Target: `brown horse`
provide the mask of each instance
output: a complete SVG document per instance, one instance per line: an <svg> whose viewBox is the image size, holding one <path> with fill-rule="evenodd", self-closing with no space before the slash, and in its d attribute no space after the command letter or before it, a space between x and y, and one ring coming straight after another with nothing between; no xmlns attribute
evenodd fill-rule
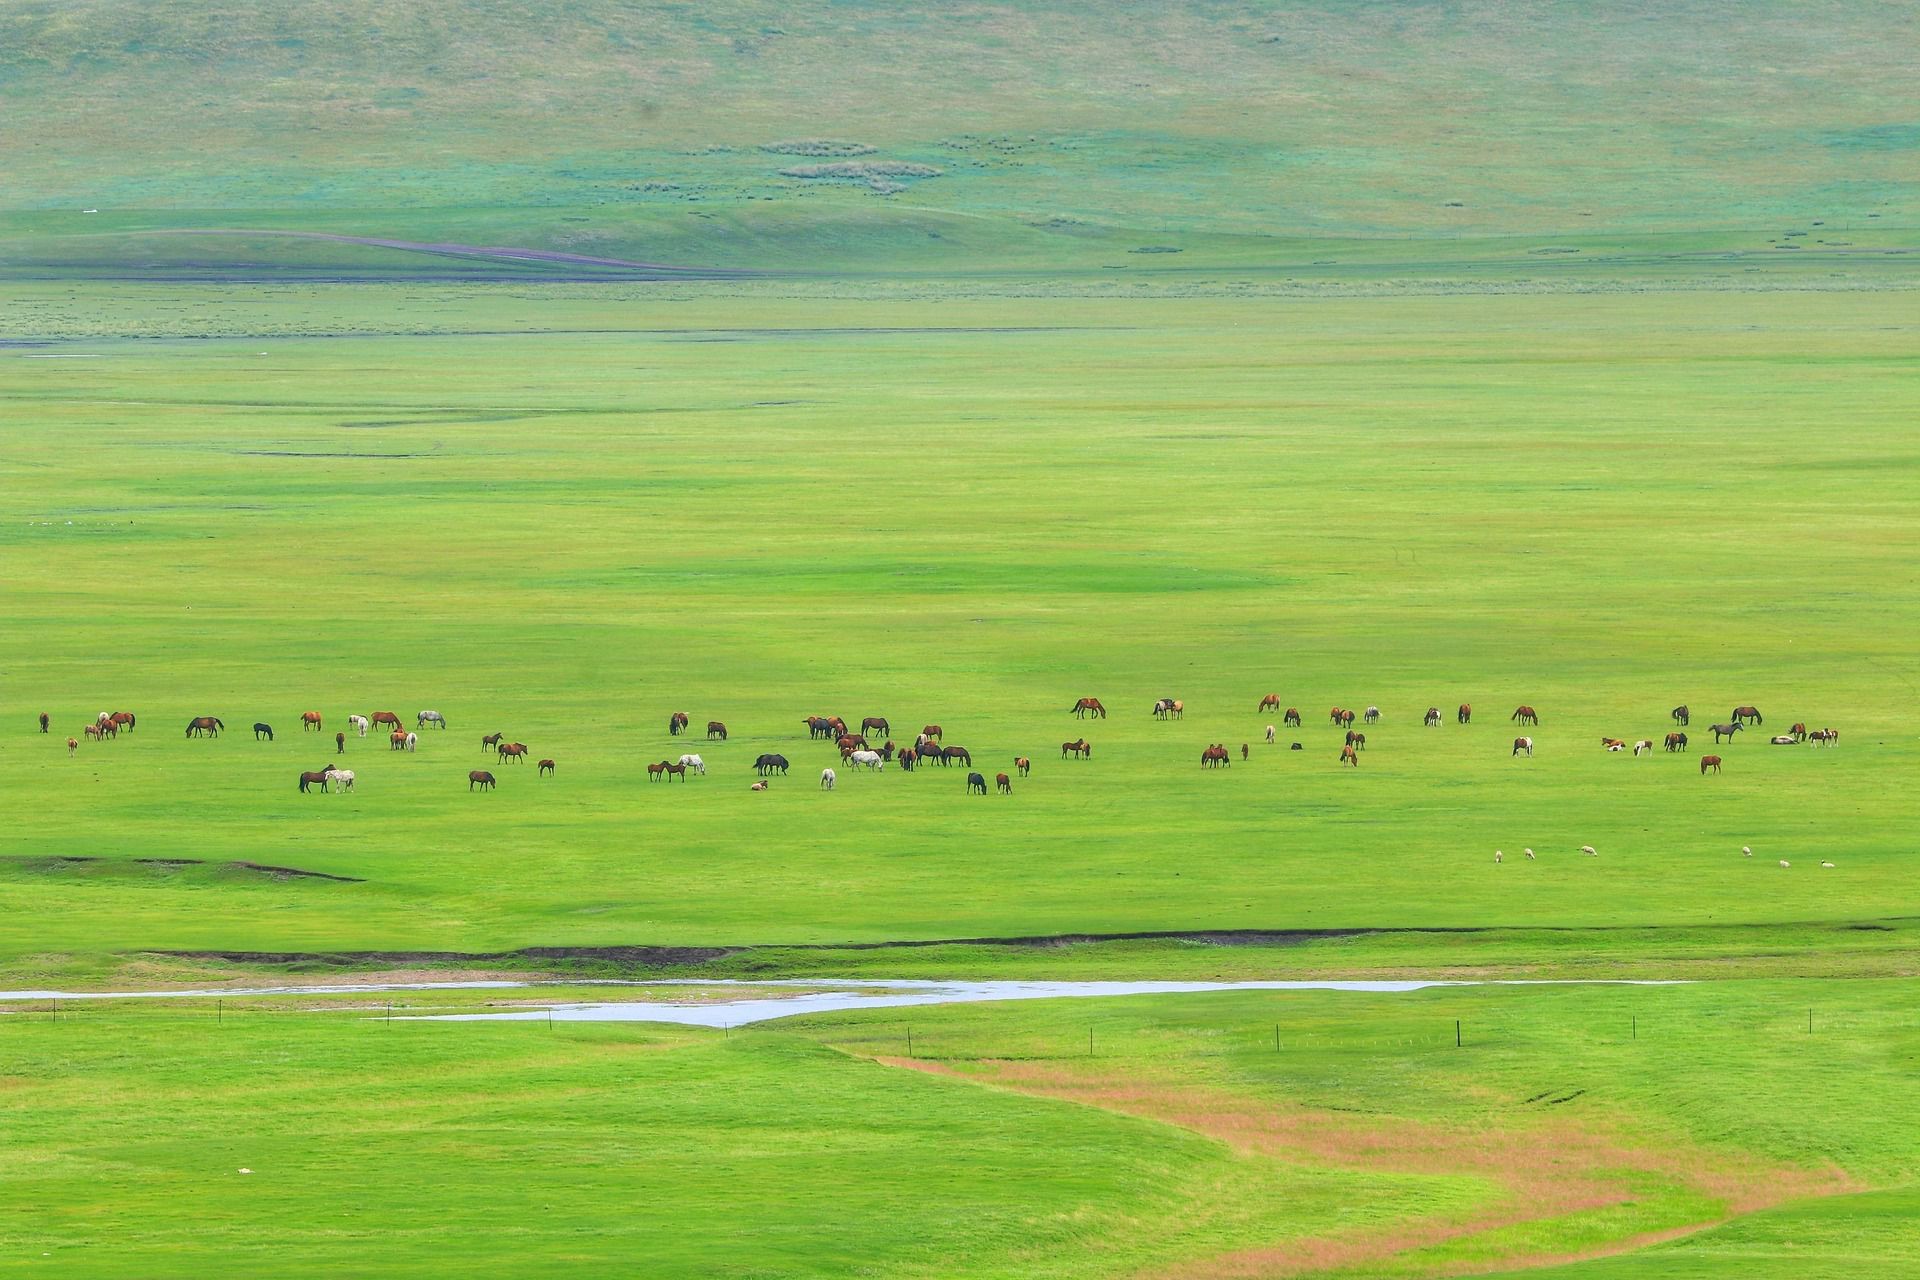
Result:
<svg viewBox="0 0 1920 1280"><path fill-rule="evenodd" d="M543 759L538 762L538 771L541 776L553 775L556 771L556 763L552 758Z"/></svg>
<svg viewBox="0 0 1920 1280"><path fill-rule="evenodd" d="M401 728L401 721L397 713L390 711L380 711L372 714L369 718L369 723L374 726L385 724L395 729Z"/></svg>
<svg viewBox="0 0 1920 1280"><path fill-rule="evenodd" d="M110 722L119 728L130 732L134 730L136 723L136 718L134 713L123 711L115 711L109 718Z"/></svg>
<svg viewBox="0 0 1920 1280"><path fill-rule="evenodd" d="M1700 757L1700 773L1703 775L1710 771L1717 773L1721 770L1722 760L1720 756L1708 754Z"/></svg>
<svg viewBox="0 0 1920 1280"><path fill-rule="evenodd" d="M1343 746L1340 758L1340 764L1358 767L1358 753L1353 745Z"/></svg>
<svg viewBox="0 0 1920 1280"><path fill-rule="evenodd" d="M469 773L469 787L470 793L477 784L482 790L492 790L496 785L496 779L492 773L482 770L474 770Z"/></svg>
<svg viewBox="0 0 1920 1280"><path fill-rule="evenodd" d="M1665 749L1669 752L1685 751L1688 744L1688 735L1683 732L1676 731L1665 734Z"/></svg>
<svg viewBox="0 0 1920 1280"><path fill-rule="evenodd" d="M1250 749L1248 743L1243 742L1240 749L1243 762L1246 762L1250 757Z"/></svg>
<svg viewBox="0 0 1920 1280"><path fill-rule="evenodd" d="M346 738L343 731L336 731L336 754L340 754L344 752Z"/></svg>
<svg viewBox="0 0 1920 1280"><path fill-rule="evenodd" d="M1070 754L1081 759L1090 759L1091 749L1090 745L1085 738L1070 742L1062 742L1061 747L1061 755L1064 759Z"/></svg>
<svg viewBox="0 0 1920 1280"><path fill-rule="evenodd" d="M504 738L504 733L496 733L483 736L482 742L483 746L483 752L487 750L496 748Z"/></svg>
<svg viewBox="0 0 1920 1280"><path fill-rule="evenodd" d="M1016 769L1020 776L1025 777L1029 775L1031 764L1030 759L1023 756L1015 757L1015 762Z"/></svg>
<svg viewBox="0 0 1920 1280"><path fill-rule="evenodd" d="M662 761L662 771L666 776L666 780L670 783L676 776L684 783L688 770L688 766L684 764L672 763Z"/></svg>
<svg viewBox="0 0 1920 1280"><path fill-rule="evenodd" d="M88 737L98 740L105 740L108 731L104 723L94 722L84 726L83 731Z"/></svg>
<svg viewBox="0 0 1920 1280"><path fill-rule="evenodd" d="M668 762L664 760L656 763L647 763L646 768L649 782L655 782L660 781L668 766Z"/></svg>
<svg viewBox="0 0 1920 1280"><path fill-rule="evenodd" d="M1335 706L1329 711L1329 723L1337 726L1345 723L1350 714L1341 707Z"/></svg>
<svg viewBox="0 0 1920 1280"><path fill-rule="evenodd" d="M1763 717L1756 707L1749 705L1735 707L1731 714L1730 719L1738 723L1745 723L1749 722L1756 725L1763 723Z"/></svg>
<svg viewBox="0 0 1920 1280"><path fill-rule="evenodd" d="M1224 744L1210 744L1202 753L1200 761L1203 768L1211 768L1230 767L1230 756Z"/></svg>
<svg viewBox="0 0 1920 1280"><path fill-rule="evenodd" d="M1538 722L1537 713L1534 708L1528 705L1522 704L1512 713L1511 720L1524 725L1537 726Z"/></svg>
<svg viewBox="0 0 1920 1280"><path fill-rule="evenodd" d="M1674 723L1682 727L1687 727L1690 723L1690 709L1687 705L1683 704L1672 708L1670 714Z"/></svg>
<svg viewBox="0 0 1920 1280"><path fill-rule="evenodd" d="M1796 722L1791 727L1789 731L1792 736L1798 741L1804 742L1808 736L1808 730L1807 725L1803 722Z"/></svg>
<svg viewBox="0 0 1920 1280"><path fill-rule="evenodd" d="M50 717L48 713L43 712L38 715L39 733L44 734L49 733Z"/></svg>
<svg viewBox="0 0 1920 1280"><path fill-rule="evenodd" d="M390 733L390 750L397 751L404 750L406 746L407 732L400 728L395 728Z"/></svg>
<svg viewBox="0 0 1920 1280"><path fill-rule="evenodd" d="M1438 706L1431 706L1426 710L1424 721L1425 727L1438 727L1442 722L1442 717Z"/></svg>
<svg viewBox="0 0 1920 1280"><path fill-rule="evenodd" d="M1532 737L1527 736L1514 739L1510 758L1519 756L1523 753L1530 759L1533 755L1534 741Z"/></svg>
<svg viewBox="0 0 1920 1280"><path fill-rule="evenodd" d="M869 749L869 744L863 735L844 734L836 741L836 745L844 754L853 750Z"/></svg>
<svg viewBox="0 0 1920 1280"><path fill-rule="evenodd" d="M1288 707L1283 717L1283 724L1292 727L1300 727L1302 722L1299 710L1295 707Z"/></svg>
<svg viewBox="0 0 1920 1280"><path fill-rule="evenodd" d="M223 723L218 717L208 716L201 716L191 720L186 730L186 737L208 736L216 737L224 727Z"/></svg>
<svg viewBox="0 0 1920 1280"><path fill-rule="evenodd" d="M910 772L920 760L919 752L913 748L905 748L898 753L898 763L902 770Z"/></svg>
<svg viewBox="0 0 1920 1280"><path fill-rule="evenodd" d="M971 767L971 756L969 750L959 745L949 747L942 747L939 752L940 761L944 767L957 760Z"/></svg>
<svg viewBox="0 0 1920 1280"><path fill-rule="evenodd" d="M1004 794L1011 794L1010 778L1005 772L996 774L996 783L999 793Z"/></svg>
<svg viewBox="0 0 1920 1280"><path fill-rule="evenodd" d="M302 713L301 718L303 726L303 732L311 730L318 731L323 729L322 713L310 710Z"/></svg>
<svg viewBox="0 0 1920 1280"><path fill-rule="evenodd" d="M1072 713L1078 718L1091 715L1102 719L1106 718L1106 710L1099 699L1091 697L1081 697L1072 708Z"/></svg>
<svg viewBox="0 0 1920 1280"><path fill-rule="evenodd" d="M669 729L670 735L676 736L689 727L690 719L688 713L676 711L670 714Z"/></svg>
<svg viewBox="0 0 1920 1280"><path fill-rule="evenodd" d="M510 759L522 763L528 754L528 748L524 743L501 743L497 749L498 758L503 762Z"/></svg>
<svg viewBox="0 0 1920 1280"><path fill-rule="evenodd" d="M890 734L890 725L886 717L864 717L861 724L861 731L863 735L870 730L875 731L884 738Z"/></svg>
<svg viewBox="0 0 1920 1280"><path fill-rule="evenodd" d="M848 734L848 727L846 722L843 718L836 716L829 716L826 721L832 736L842 736Z"/></svg>
<svg viewBox="0 0 1920 1280"><path fill-rule="evenodd" d="M1346 744L1356 750L1365 750L1366 737L1364 733L1352 730L1348 730L1346 734Z"/></svg>
<svg viewBox="0 0 1920 1280"><path fill-rule="evenodd" d="M943 728L938 724L928 724L923 726L920 734L921 738L940 739L943 735Z"/></svg>
<svg viewBox="0 0 1920 1280"><path fill-rule="evenodd" d="M1471 704L1463 703L1458 707L1456 715L1458 725L1470 725L1472 714Z"/></svg>
<svg viewBox="0 0 1920 1280"><path fill-rule="evenodd" d="M1269 693L1262 698L1257 709L1257 713L1272 709L1277 710L1281 704L1277 693Z"/></svg>
<svg viewBox="0 0 1920 1280"><path fill-rule="evenodd" d="M67 740L67 744L70 758L75 755L80 744L78 740L70 736Z"/></svg>
<svg viewBox="0 0 1920 1280"><path fill-rule="evenodd" d="M728 733L726 725L722 722L716 720L708 722L706 736L708 740L718 739L723 741L727 739Z"/></svg>
<svg viewBox="0 0 1920 1280"><path fill-rule="evenodd" d="M328 792L328 784L330 777L330 771L324 770L315 772L302 772L299 776L299 784L298 788L301 793L307 793L313 785L317 785L322 793Z"/></svg>

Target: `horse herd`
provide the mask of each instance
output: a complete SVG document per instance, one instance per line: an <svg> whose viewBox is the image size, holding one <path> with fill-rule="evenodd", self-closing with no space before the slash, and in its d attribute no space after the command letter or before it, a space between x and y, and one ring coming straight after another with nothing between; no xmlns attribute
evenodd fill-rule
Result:
<svg viewBox="0 0 1920 1280"><path fill-rule="evenodd" d="M965 766L968 794L987 794L987 776L972 769L974 756L966 747L943 744L944 730L939 723L926 723L908 748L895 745L887 717L866 716L855 733L841 716L809 715L801 720L811 740L831 742L839 752L841 767L880 772L890 763L907 772L926 765ZM346 716L349 726L363 739L376 727L387 728L390 751L416 752L421 730L449 727L439 710L420 710L410 731L392 710ZM1356 721L1372 726L1382 720L1381 708L1370 704L1362 712L1334 705L1328 712L1328 724L1344 730L1339 764L1357 768L1367 745L1366 733L1352 727ZM696 753L646 764L648 781L669 783L707 774L706 761ZM298 791L350 793L356 781L353 771L331 765L299 774ZM135 730L138 717L127 711L102 712L83 728L88 739L104 741ZM1770 737L1772 745L1836 746L1840 731L1795 723L1788 732ZM1765 721L1757 707L1736 706L1726 721L1710 725L1716 746ZM492 751L500 764L523 763L531 755L527 746L495 733L482 736L482 751ZM1670 709L1674 730L1665 734L1662 746L1668 754L1688 750L1691 709L1684 704ZM766 791L770 777L787 775L791 761L780 753L762 753L755 758L753 790ZM1653 739L1600 738L1604 751L1649 756L1656 750ZM194 716L184 730L187 738L217 738L226 726L218 716ZM1225 742L1209 743L1199 755L1202 769L1231 768L1233 754ZM1184 702L1165 696L1154 701L1151 715L1158 721L1184 718ZM1093 745L1084 737L1060 743L1061 759L1091 760ZM1108 717L1099 698L1082 697L1069 710L1077 719ZM1521 703L1508 718L1516 725L1537 729L1541 720L1535 707ZM498 780L490 770L473 770L468 773L469 790L493 791ZM687 712L673 712L667 724L671 737L691 732L692 719ZM1510 757L1533 757L1536 739L1527 735L1513 738ZM305 710L299 717L303 732L325 732L322 712ZM711 719L706 726L707 741L727 742L729 735L725 722ZM1700 774L1719 773L1725 761L1717 753L1699 757ZM1298 707L1286 707L1280 723L1297 729L1303 722ZM1270 693L1260 699L1256 712L1280 711L1280 697ZM839 774L830 766L819 775L822 790L835 790ZM1454 711L1457 725L1472 723L1472 704L1462 703ZM273 741L273 727L260 721L253 725L255 740ZM1437 728L1444 722L1439 707L1428 707L1422 723ZM557 762L550 758L538 760L538 776L554 776ZM1001 794L1011 794L1011 776L999 772L994 779ZM1013 762L1020 777L1029 775L1031 760L1017 755ZM334 733L336 755L346 752L346 732ZM1264 736L1268 746L1277 743L1277 726L1268 723ZM51 717L39 714L39 732L50 733ZM79 750L80 739L69 737L69 756ZM1250 745L1239 745L1241 761L1250 759ZM870 732L882 741L876 748L867 736ZM1304 749L1296 740L1290 750Z"/></svg>

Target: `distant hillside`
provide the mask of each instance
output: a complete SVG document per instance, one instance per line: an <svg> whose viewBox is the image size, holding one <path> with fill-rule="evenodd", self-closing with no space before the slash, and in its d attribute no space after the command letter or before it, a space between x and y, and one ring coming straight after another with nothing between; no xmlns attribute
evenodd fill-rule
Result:
<svg viewBox="0 0 1920 1280"><path fill-rule="evenodd" d="M1189 249L1181 237L1302 235L1380 237L1683 231L1920 223L1920 107L1911 60L1920 43L1920 6L1871 0L1651 0L1647 3L1333 0L1294 4L790 0L577 0L15 0L0 9L0 210L139 214L128 227L274 225L443 241L464 221L519 244L514 209L542 249L621 258L661 241L710 265L1018 260L1123 226L1135 251ZM589 223L567 230L554 211L577 210ZM77 262L102 247L68 246Z"/></svg>

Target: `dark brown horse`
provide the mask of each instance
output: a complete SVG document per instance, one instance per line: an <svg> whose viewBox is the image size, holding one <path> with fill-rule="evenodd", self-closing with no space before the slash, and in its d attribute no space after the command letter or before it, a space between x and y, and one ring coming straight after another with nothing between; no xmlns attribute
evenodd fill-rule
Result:
<svg viewBox="0 0 1920 1280"><path fill-rule="evenodd" d="M869 744L863 735L843 734L837 740L835 744L844 754L854 750L869 749Z"/></svg>
<svg viewBox="0 0 1920 1280"><path fill-rule="evenodd" d="M1673 722L1682 727L1687 727L1690 723L1690 710L1687 705L1683 704L1672 708L1670 714Z"/></svg>
<svg viewBox="0 0 1920 1280"><path fill-rule="evenodd" d="M1240 749L1243 762L1246 762L1250 757L1250 748L1248 743L1243 742Z"/></svg>
<svg viewBox="0 0 1920 1280"><path fill-rule="evenodd" d="M298 788L301 793L307 793L313 785L317 785L322 792L327 792L330 772L326 770L314 772L302 772L299 776L299 784Z"/></svg>
<svg viewBox="0 0 1920 1280"><path fill-rule="evenodd" d="M662 761L662 771L666 776L666 780L670 782L677 777L684 782L688 771L688 766L684 764L672 763Z"/></svg>
<svg viewBox="0 0 1920 1280"><path fill-rule="evenodd" d="M1458 725L1470 725L1472 714L1471 704L1463 703L1458 707L1456 715Z"/></svg>
<svg viewBox="0 0 1920 1280"><path fill-rule="evenodd" d="M1700 773L1703 775L1710 771L1717 773L1721 770L1722 760L1720 756L1711 754L1700 757Z"/></svg>
<svg viewBox="0 0 1920 1280"><path fill-rule="evenodd" d="M202 716L192 719L187 727L185 736L189 737L206 736L217 737L219 733L224 727L223 723L218 717L208 716Z"/></svg>
<svg viewBox="0 0 1920 1280"><path fill-rule="evenodd" d="M841 736L848 734L848 727L846 722L843 718L836 716L829 716L826 721L831 732L830 736Z"/></svg>
<svg viewBox="0 0 1920 1280"><path fill-rule="evenodd" d="M942 726L938 724L928 724L923 726L920 736L924 738L938 739L943 736Z"/></svg>
<svg viewBox="0 0 1920 1280"><path fill-rule="evenodd" d="M861 731L863 735L870 730L875 731L884 738L890 734L890 725L886 717L864 717L861 724Z"/></svg>
<svg viewBox="0 0 1920 1280"><path fill-rule="evenodd" d="M1789 731L1796 741L1804 742L1808 736L1808 730L1807 725L1803 722L1797 722L1791 726Z"/></svg>
<svg viewBox="0 0 1920 1280"><path fill-rule="evenodd" d="M1091 747L1087 740L1083 738L1072 742L1062 742L1061 747L1061 756L1065 759L1069 754L1081 759L1090 759Z"/></svg>
<svg viewBox="0 0 1920 1280"><path fill-rule="evenodd" d="M1292 727L1300 727L1302 722L1299 710L1295 707L1288 707L1283 717L1283 724Z"/></svg>
<svg viewBox="0 0 1920 1280"><path fill-rule="evenodd" d="M50 717L48 713L43 712L38 715L39 732L43 734L49 733Z"/></svg>
<svg viewBox="0 0 1920 1280"><path fill-rule="evenodd" d="M346 737L343 731L336 731L336 754L340 754L344 752Z"/></svg>
<svg viewBox="0 0 1920 1280"><path fill-rule="evenodd" d="M898 753L898 763L903 771L911 772L920 760L919 752L912 748L905 748Z"/></svg>
<svg viewBox="0 0 1920 1280"><path fill-rule="evenodd" d="M1224 744L1210 744L1202 753L1200 761L1203 768L1209 768L1230 767L1230 756Z"/></svg>
<svg viewBox="0 0 1920 1280"><path fill-rule="evenodd" d="M1028 776L1031 765L1030 759L1023 756L1015 757L1015 762L1016 769L1020 776L1024 777Z"/></svg>
<svg viewBox="0 0 1920 1280"><path fill-rule="evenodd" d="M514 742L500 744L497 749L498 758L503 762L510 759L522 763L528 754L528 749L525 744Z"/></svg>
<svg viewBox="0 0 1920 1280"><path fill-rule="evenodd" d="M387 724L398 730L403 726L397 713L390 711L374 712L369 718L369 724L374 725Z"/></svg>
<svg viewBox="0 0 1920 1280"><path fill-rule="evenodd" d="M504 738L504 733L493 733L495 734L485 735L482 740L483 752L487 750L497 748L500 743Z"/></svg>
<svg viewBox="0 0 1920 1280"><path fill-rule="evenodd" d="M727 739L728 733L726 725L722 722L716 720L708 722L706 736L708 740L718 739L723 741Z"/></svg>
<svg viewBox="0 0 1920 1280"><path fill-rule="evenodd" d="M1090 715L1103 719L1106 718L1106 710L1099 699L1091 697L1081 697L1072 708L1072 712L1078 719Z"/></svg>
<svg viewBox="0 0 1920 1280"><path fill-rule="evenodd" d="M474 770L469 773L469 787L470 793L477 784L482 790L492 790L496 785L496 779L492 773L482 770Z"/></svg>
<svg viewBox="0 0 1920 1280"><path fill-rule="evenodd" d="M1365 750L1366 737L1364 733L1352 730L1348 730L1346 734L1346 744L1356 750Z"/></svg>
<svg viewBox="0 0 1920 1280"><path fill-rule="evenodd" d="M538 762L538 771L541 776L553 775L556 771L556 763L552 758L543 759Z"/></svg>
<svg viewBox="0 0 1920 1280"><path fill-rule="evenodd" d="M1011 789L1010 778L1005 772L996 774L996 783L998 791L1002 794L1011 794Z"/></svg>
<svg viewBox="0 0 1920 1280"><path fill-rule="evenodd" d="M971 754L965 747L959 746L942 747L939 752L939 757L943 767L957 760L969 766L971 765Z"/></svg>
<svg viewBox="0 0 1920 1280"><path fill-rule="evenodd" d="M1257 713L1266 711L1270 709L1279 710L1280 700L1277 693L1269 693L1262 698L1257 709Z"/></svg>
<svg viewBox="0 0 1920 1280"><path fill-rule="evenodd" d="M1749 705L1745 705L1734 708L1729 718L1738 723L1750 723L1756 725L1763 724L1763 717L1756 707Z"/></svg>
<svg viewBox="0 0 1920 1280"><path fill-rule="evenodd" d="M1665 749L1669 752L1686 751L1688 743L1688 734L1678 731L1673 731L1665 735Z"/></svg>
<svg viewBox="0 0 1920 1280"><path fill-rule="evenodd" d="M317 711L304 711L301 716L303 731L316 730L323 730L322 714Z"/></svg>
<svg viewBox="0 0 1920 1280"><path fill-rule="evenodd" d="M669 729L670 735L676 736L689 726L690 720L688 713L682 712L675 712L670 715Z"/></svg>
<svg viewBox="0 0 1920 1280"><path fill-rule="evenodd" d="M1537 727L1538 721L1537 713L1533 707L1529 705L1522 704L1514 710L1510 719L1514 722Z"/></svg>
<svg viewBox="0 0 1920 1280"><path fill-rule="evenodd" d="M650 782L660 781L670 762L663 760L656 763L647 763L646 770Z"/></svg>

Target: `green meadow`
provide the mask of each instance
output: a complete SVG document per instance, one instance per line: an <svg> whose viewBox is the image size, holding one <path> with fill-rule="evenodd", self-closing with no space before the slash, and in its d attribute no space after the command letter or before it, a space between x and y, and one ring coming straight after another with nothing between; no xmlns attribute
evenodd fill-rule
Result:
<svg viewBox="0 0 1920 1280"><path fill-rule="evenodd" d="M1882 3L1466 4L635 2L23 0L0 23L0 1271L64 1275L642 1276L1815 1278L1916 1275L1916 902L1920 332L1912 8ZM615 997L566 982L860 978L1497 980L1397 994L1263 991L862 1010L735 1027L411 1020ZM896 744L937 723L990 785L970 796L964 768L855 770L802 728L808 715L885 716ZM522 978L524 989L72 1001L32 992L240 988L344 980ZM451 724L398 753L347 715L426 710ZM1377 707L1355 768L1328 709ZM297 776L336 762L357 774L351 794L301 794ZM123 710L137 729L67 749L99 712ZM1795 723L1840 730L1837 747L1769 743ZM687 751L705 775L652 783L645 766ZM1720 745L1709 727L1748 703L1766 718ZM1659 749L1680 703L1693 709L1686 751ZM528 744L528 764L482 750L491 733ZM750 791L763 753L791 767Z"/></svg>

